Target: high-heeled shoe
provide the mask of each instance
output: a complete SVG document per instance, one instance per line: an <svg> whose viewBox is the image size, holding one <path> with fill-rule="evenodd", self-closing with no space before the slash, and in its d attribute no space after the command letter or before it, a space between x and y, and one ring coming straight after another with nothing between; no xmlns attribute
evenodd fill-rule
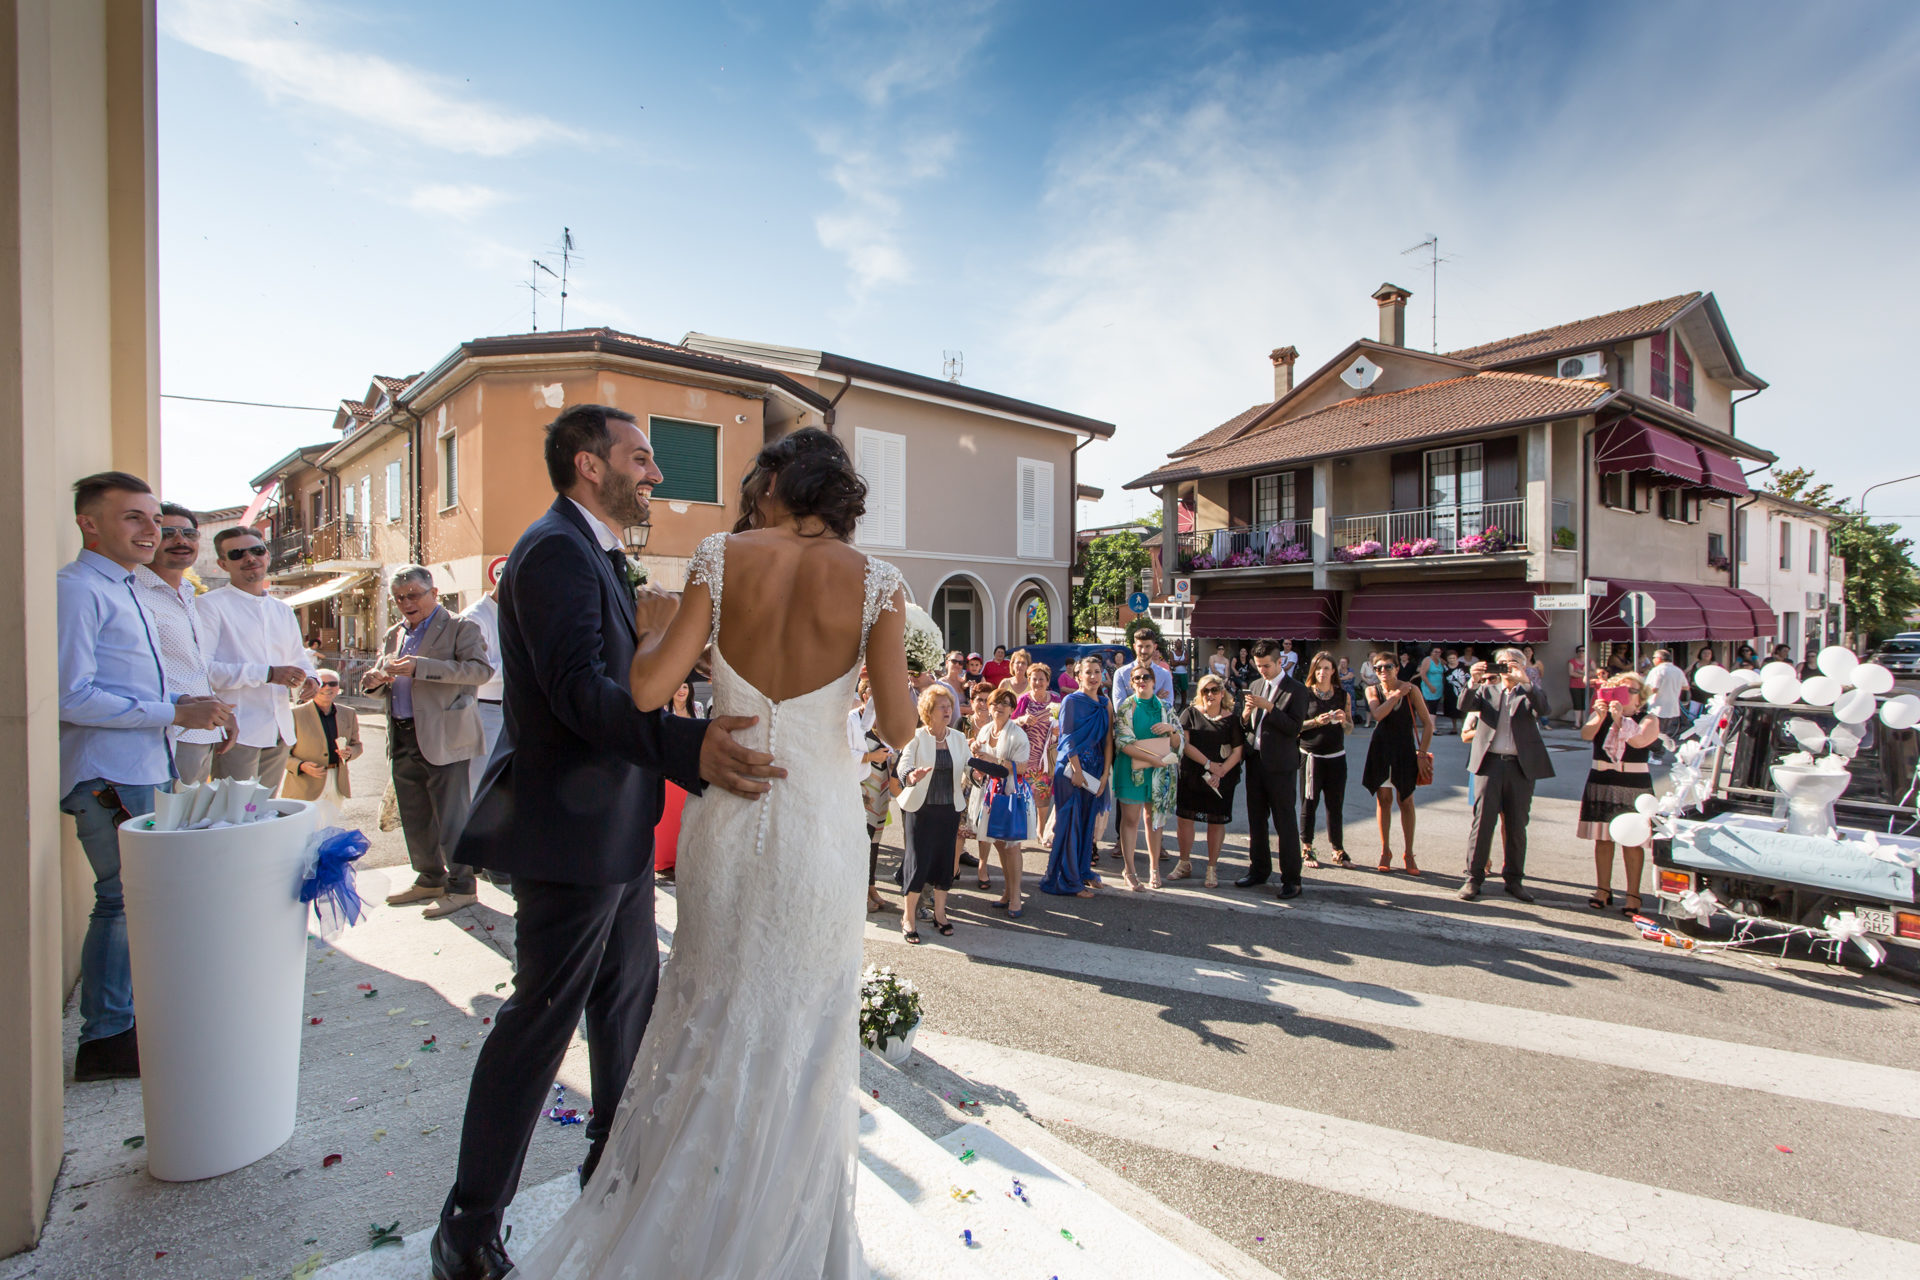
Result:
<svg viewBox="0 0 1920 1280"><path fill-rule="evenodd" d="M1394 869L1391 854L1384 851L1377 866L1378 871L1384 873L1391 873Z"/></svg>
<svg viewBox="0 0 1920 1280"><path fill-rule="evenodd" d="M1403 854L1404 871L1410 876L1419 876L1421 872L1411 852Z"/></svg>

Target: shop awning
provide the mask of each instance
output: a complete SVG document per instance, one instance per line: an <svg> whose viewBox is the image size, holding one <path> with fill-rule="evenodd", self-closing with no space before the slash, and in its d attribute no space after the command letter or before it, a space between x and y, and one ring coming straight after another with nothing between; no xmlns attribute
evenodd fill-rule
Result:
<svg viewBox="0 0 1920 1280"><path fill-rule="evenodd" d="M1540 589L1523 581L1424 582L1369 585L1355 592L1348 607L1347 634L1352 639L1387 642L1542 643L1549 637L1547 617L1533 608L1533 595Z"/></svg>
<svg viewBox="0 0 1920 1280"><path fill-rule="evenodd" d="M1733 497L1745 497L1750 491L1743 470L1735 460L1723 453L1698 445L1696 450L1704 475L1701 487L1711 492Z"/></svg>
<svg viewBox="0 0 1920 1280"><path fill-rule="evenodd" d="M1654 600L1654 621L1638 633L1641 641L1747 640L1773 634L1778 623L1769 607L1757 596L1742 589L1716 585L1608 579L1609 591L1594 606L1591 621L1591 636L1594 641L1629 642L1634 638L1633 630L1620 617L1620 603L1627 592L1644 591Z"/></svg>
<svg viewBox="0 0 1920 1280"><path fill-rule="evenodd" d="M1675 434L1637 418L1627 417L1595 432L1595 463L1598 473L1603 475L1619 472L1650 472L1698 486L1706 479L1699 448Z"/></svg>
<svg viewBox="0 0 1920 1280"><path fill-rule="evenodd" d="M1192 635L1209 639L1333 640L1339 636L1338 592L1295 589L1285 590L1223 593L1205 592L1194 605L1190 626Z"/></svg>
<svg viewBox="0 0 1920 1280"><path fill-rule="evenodd" d="M343 592L373 577L372 572L362 571L339 576L285 598L284 603L292 607L299 607L315 603L338 596Z"/></svg>

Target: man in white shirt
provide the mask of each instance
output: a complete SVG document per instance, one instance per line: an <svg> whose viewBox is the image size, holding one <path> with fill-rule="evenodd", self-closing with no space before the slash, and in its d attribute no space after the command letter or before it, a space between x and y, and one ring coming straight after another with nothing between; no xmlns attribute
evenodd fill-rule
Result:
<svg viewBox="0 0 1920 1280"><path fill-rule="evenodd" d="M1171 671L1157 660L1158 649L1155 633L1149 628L1141 627L1131 637L1136 658L1120 666L1114 673L1111 693L1113 705L1117 708L1131 693L1131 674L1136 664L1146 663L1155 675L1155 693L1171 708L1173 701L1174 685Z"/></svg>
<svg viewBox="0 0 1920 1280"><path fill-rule="evenodd" d="M214 691L235 705L235 744L214 759L213 777L254 779L271 788L280 787L296 735L289 689L309 697L318 681L293 608L267 593L268 548L252 528L240 527L223 530L214 538L216 556L230 576L230 585L201 597L197 603L198 616L206 625L202 639Z"/></svg>
<svg viewBox="0 0 1920 1280"><path fill-rule="evenodd" d="M503 723L502 705L505 684L499 636L498 608L493 591L489 591L459 616L479 626L485 641L486 659L494 673L490 679L476 689L475 694L484 735L484 749L470 761L470 792L475 798Z"/></svg>
<svg viewBox="0 0 1920 1280"><path fill-rule="evenodd" d="M1673 738L1686 727L1682 712L1682 702L1689 686L1684 672L1673 664L1671 651L1659 648L1653 655L1653 663L1645 678L1648 695L1648 710L1659 720L1662 738ZM1660 752L1662 744L1655 743L1655 753Z"/></svg>
<svg viewBox="0 0 1920 1280"><path fill-rule="evenodd" d="M210 671L203 645L204 624L198 619L195 587L184 579L198 557L200 536L196 517L188 508L169 502L160 505L160 541L152 564L136 566L134 572L142 603L153 618L155 634L168 689L175 694L211 696ZM204 782L209 776L216 747L226 739L218 729L193 729L176 726L167 729L176 776L182 783Z"/></svg>

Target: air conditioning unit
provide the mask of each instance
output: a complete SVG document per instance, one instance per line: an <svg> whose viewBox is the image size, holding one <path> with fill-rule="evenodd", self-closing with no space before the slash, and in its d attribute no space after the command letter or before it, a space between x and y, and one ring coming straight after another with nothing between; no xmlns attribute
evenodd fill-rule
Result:
<svg viewBox="0 0 1920 1280"><path fill-rule="evenodd" d="M1599 379L1605 376L1605 354L1597 351L1561 358L1558 363L1557 375L1564 378Z"/></svg>

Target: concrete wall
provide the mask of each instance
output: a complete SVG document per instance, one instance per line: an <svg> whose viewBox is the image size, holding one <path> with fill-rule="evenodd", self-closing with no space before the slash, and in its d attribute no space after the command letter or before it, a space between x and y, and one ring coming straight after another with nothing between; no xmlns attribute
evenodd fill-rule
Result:
<svg viewBox="0 0 1920 1280"><path fill-rule="evenodd" d="M154 21L151 5L132 0L13 0L0 6L0 320L0 546L0 786L0 809L13 816L0 843L0 880L10 887L0 906L0 1023L8 1031L10 1049L0 1062L0 1255L31 1246L37 1237L62 1152L62 1002L77 972L78 942L91 901L91 877L59 813L54 574L80 548L68 494L75 477L109 467L136 471L158 485L157 308L155 236Z"/></svg>

